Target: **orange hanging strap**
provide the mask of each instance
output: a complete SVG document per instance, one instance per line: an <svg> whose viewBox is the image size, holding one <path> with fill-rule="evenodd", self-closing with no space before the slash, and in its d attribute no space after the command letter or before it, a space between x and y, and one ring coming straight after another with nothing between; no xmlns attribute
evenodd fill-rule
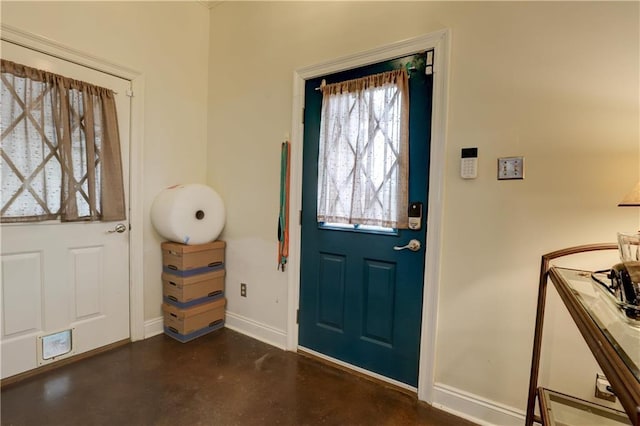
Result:
<svg viewBox="0 0 640 426"><path fill-rule="evenodd" d="M289 221L289 207L290 185L290 143L286 141L282 143L281 152L280 196L280 207L278 225L278 239L279 243L278 256L278 269L284 271L287 263L289 252L289 231L288 227Z"/></svg>

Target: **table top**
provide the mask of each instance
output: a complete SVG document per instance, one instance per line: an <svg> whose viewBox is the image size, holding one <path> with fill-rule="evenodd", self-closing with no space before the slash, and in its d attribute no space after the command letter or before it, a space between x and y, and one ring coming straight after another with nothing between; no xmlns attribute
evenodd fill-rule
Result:
<svg viewBox="0 0 640 426"><path fill-rule="evenodd" d="M587 425L610 426L628 426L631 424L627 415L623 412L582 400L547 389L540 388L539 393L541 412L545 426L561 426L576 425L583 426Z"/></svg>
<svg viewBox="0 0 640 426"><path fill-rule="evenodd" d="M592 278L592 273L588 271L583 271L564 268L554 268L565 281L584 309L602 332L635 377L640 383L640 321L629 318L619 306L614 296ZM595 277L606 283L608 279L605 274L596 274Z"/></svg>

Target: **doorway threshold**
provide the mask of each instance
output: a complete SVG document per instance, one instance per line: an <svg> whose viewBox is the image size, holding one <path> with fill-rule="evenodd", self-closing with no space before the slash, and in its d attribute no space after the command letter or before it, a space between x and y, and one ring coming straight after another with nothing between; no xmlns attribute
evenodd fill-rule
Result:
<svg viewBox="0 0 640 426"><path fill-rule="evenodd" d="M302 346L298 346L297 353L302 356L316 361L320 363L349 373L361 378L381 385L387 388L395 390L409 396L417 398L417 388L362 368L334 358L328 356Z"/></svg>

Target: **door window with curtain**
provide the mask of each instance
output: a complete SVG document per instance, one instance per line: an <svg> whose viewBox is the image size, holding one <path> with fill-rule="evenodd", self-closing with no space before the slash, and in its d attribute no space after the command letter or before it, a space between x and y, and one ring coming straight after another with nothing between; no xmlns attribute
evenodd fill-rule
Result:
<svg viewBox="0 0 640 426"><path fill-rule="evenodd" d="M342 82L321 86L322 97L318 168L317 220L325 225L334 227L376 230L407 229L408 187L408 160L409 154L408 133L409 107L408 74L405 68Z"/></svg>
<svg viewBox="0 0 640 426"><path fill-rule="evenodd" d="M0 92L1 104L0 121L1 217L1 222L30 222L57 219L64 221L109 221L122 220L126 218L120 145L114 93L108 89L8 61L2 60Z"/></svg>

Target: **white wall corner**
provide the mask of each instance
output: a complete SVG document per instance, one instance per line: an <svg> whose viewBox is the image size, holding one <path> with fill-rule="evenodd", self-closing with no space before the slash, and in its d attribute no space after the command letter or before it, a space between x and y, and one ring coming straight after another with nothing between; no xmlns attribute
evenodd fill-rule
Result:
<svg viewBox="0 0 640 426"><path fill-rule="evenodd" d="M494 425L507 426L520 426L524 423L525 417L525 413L514 408L503 405L440 383L435 383L433 391L433 405L434 407L484 426Z"/></svg>
<svg viewBox="0 0 640 426"><path fill-rule="evenodd" d="M224 2L224 0L216 1L196 0L198 4L204 7L209 10L214 8L218 6L222 3Z"/></svg>
<svg viewBox="0 0 640 426"><path fill-rule="evenodd" d="M293 155L290 173L291 177L290 200L289 216L295 219L290 222L288 276L287 346L288 351L297 351L299 329L297 321L297 311L299 307L300 267L301 237L301 226L299 220L295 220L300 214L302 207L302 168L303 132L302 113L304 106L304 79L298 72L294 71L293 78L292 117L293 117L291 141Z"/></svg>
<svg viewBox="0 0 640 426"><path fill-rule="evenodd" d="M227 311L225 321L225 327L255 339L276 347L281 349L286 350L287 346L287 333L284 331L235 313Z"/></svg>
<svg viewBox="0 0 640 426"><path fill-rule="evenodd" d="M163 333L164 330L163 325L163 317L158 317L153 319L145 321L144 326L144 338L146 339Z"/></svg>
<svg viewBox="0 0 640 426"><path fill-rule="evenodd" d="M144 315L144 227L145 220L143 212L144 188L143 182L144 170L144 122L145 77L142 73L131 79L131 87L133 94L131 101L131 121L132 125L130 131L130 173L129 184L130 192L129 199L130 247L129 251L130 269L130 326L131 340L135 341L146 338L146 329Z"/></svg>

